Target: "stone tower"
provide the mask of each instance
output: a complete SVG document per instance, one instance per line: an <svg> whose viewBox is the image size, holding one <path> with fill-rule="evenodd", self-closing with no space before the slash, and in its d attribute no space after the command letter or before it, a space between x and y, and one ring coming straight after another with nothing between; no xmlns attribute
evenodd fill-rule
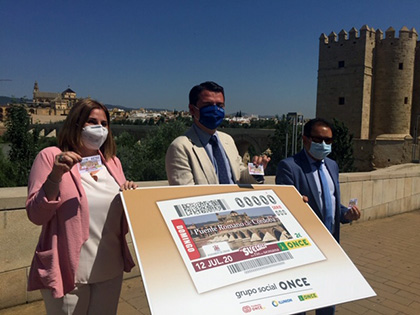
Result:
<svg viewBox="0 0 420 315"><path fill-rule="evenodd" d="M339 33L337 40L337 36L333 31L328 37L323 33L320 38L318 81L316 115L331 120L335 118L346 123L356 138L367 139L369 135L370 113L372 84L373 54L375 43L375 31L367 26L363 26L360 31L360 36L358 36L358 31L353 27L348 33L343 30Z"/></svg>
<svg viewBox="0 0 420 315"><path fill-rule="evenodd" d="M378 31L376 34L376 40L374 78L374 94L372 108L372 119L371 138L374 139L382 135L392 135L403 138L410 133L411 114L414 76L415 57L417 38L417 34L414 30L410 31L404 26L399 33L399 38L395 38L395 31L391 26L385 33L385 37L382 39L382 32Z"/></svg>
<svg viewBox="0 0 420 315"><path fill-rule="evenodd" d="M360 36L355 28L350 29L349 34L343 30L337 36L333 31L328 37L323 33L320 38L317 100L316 115L331 120L335 118L345 123L356 139L376 139L381 136L390 135L399 138L403 138L410 133L410 125L414 126L412 122L420 112L420 87L413 84L420 80L420 61L417 46L418 35L414 27L410 30L403 26L399 33L399 38L395 36L395 31L391 26L385 33L385 38L381 30L375 30L365 25L360 30Z"/></svg>
<svg viewBox="0 0 420 315"><path fill-rule="evenodd" d="M415 134L420 135L419 131L414 130L418 127L417 125L417 121L420 114L420 48L418 43L417 45L415 58L414 71L414 78L412 103L411 124L411 133L414 137ZM419 127L420 125L420 120L419 122Z"/></svg>
<svg viewBox="0 0 420 315"><path fill-rule="evenodd" d="M34 97L35 99L35 94L39 92L39 89L37 81L36 80L34 84L33 95L34 93Z"/></svg>

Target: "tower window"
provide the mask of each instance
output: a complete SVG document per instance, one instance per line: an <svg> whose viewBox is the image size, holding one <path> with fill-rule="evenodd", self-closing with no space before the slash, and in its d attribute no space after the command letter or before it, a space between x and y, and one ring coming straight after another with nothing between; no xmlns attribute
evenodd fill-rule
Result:
<svg viewBox="0 0 420 315"><path fill-rule="evenodd" d="M403 70L403 63L399 63L399 69L402 70Z"/></svg>
<svg viewBox="0 0 420 315"><path fill-rule="evenodd" d="M341 60L343 61L339 61L338 64L338 68L343 68L345 65L345 61Z"/></svg>
<svg viewBox="0 0 420 315"><path fill-rule="evenodd" d="M404 104L408 104L408 97L405 97L404 100Z"/></svg>
<svg viewBox="0 0 420 315"><path fill-rule="evenodd" d="M338 102L339 105L344 105L345 103L345 98L343 97L339 97Z"/></svg>

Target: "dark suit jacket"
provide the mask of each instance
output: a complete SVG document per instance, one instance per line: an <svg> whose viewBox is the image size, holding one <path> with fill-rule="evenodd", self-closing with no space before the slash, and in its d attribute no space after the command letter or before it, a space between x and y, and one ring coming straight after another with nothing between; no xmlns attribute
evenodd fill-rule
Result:
<svg viewBox="0 0 420 315"><path fill-rule="evenodd" d="M309 162L304 151L303 150L293 156L286 158L278 164L276 176L276 184L287 185L294 185L301 195L307 196L309 205L322 221L324 221L320 205L318 191ZM338 164L333 160L325 157L324 161L333 181L335 188L336 207L335 216L335 230L333 234L338 243L339 241L340 223L349 223L349 221L344 219L344 214L348 211L347 207L341 205L340 200L339 173Z"/></svg>

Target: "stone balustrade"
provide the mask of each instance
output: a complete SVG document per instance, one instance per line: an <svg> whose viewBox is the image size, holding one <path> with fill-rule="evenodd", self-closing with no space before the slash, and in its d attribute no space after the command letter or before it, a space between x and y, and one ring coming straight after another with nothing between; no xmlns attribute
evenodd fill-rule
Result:
<svg viewBox="0 0 420 315"><path fill-rule="evenodd" d="M0 309L30 302L41 298L39 291L26 292L28 271L40 231L40 227L33 224L28 220L24 209L27 191L27 187L18 187L16 188L0 188L0 242L1 246L0 255ZM341 192L341 200L344 205L352 198L357 198L359 207L362 211L361 221L372 220L419 209L420 205L420 164L404 164L370 172L358 173L348 173L340 174ZM139 182L139 187L164 186L168 185L167 181L157 181L153 182ZM131 278L139 275L139 269L137 265L131 273L125 274L125 278ZM269 175L266 179L266 184L274 184L274 177ZM129 240L129 245L134 258L133 244Z"/></svg>

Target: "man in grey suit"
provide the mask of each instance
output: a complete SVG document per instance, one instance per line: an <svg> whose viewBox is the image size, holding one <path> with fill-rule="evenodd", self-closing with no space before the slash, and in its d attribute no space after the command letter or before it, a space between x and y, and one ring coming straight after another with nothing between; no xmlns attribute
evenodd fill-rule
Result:
<svg viewBox="0 0 420 315"><path fill-rule="evenodd" d="M193 118L193 125L184 135L177 138L172 142L167 151L165 162L167 176L170 185L228 184L245 183L255 184L263 182L263 177L249 174L247 166L243 163L233 140L230 136L217 130L225 115L225 99L223 87L212 81L207 81L193 87L189 94L189 110ZM271 158L264 155L253 157L253 163L257 165L263 164L264 169Z"/></svg>
<svg viewBox="0 0 420 315"><path fill-rule="evenodd" d="M333 141L333 137L332 128L329 122L320 118L316 118L311 120L305 124L303 138L304 149L295 155L281 161L278 166L276 176L276 184L289 185L294 185L301 195L306 196L309 204L313 210L338 242L339 241L340 223L348 223L352 220L358 220L360 217L360 211L356 205L349 207L342 205L340 201L339 172L338 164L333 160L326 157L331 151L331 145ZM317 315L335 314L335 306L328 307L316 310Z"/></svg>

